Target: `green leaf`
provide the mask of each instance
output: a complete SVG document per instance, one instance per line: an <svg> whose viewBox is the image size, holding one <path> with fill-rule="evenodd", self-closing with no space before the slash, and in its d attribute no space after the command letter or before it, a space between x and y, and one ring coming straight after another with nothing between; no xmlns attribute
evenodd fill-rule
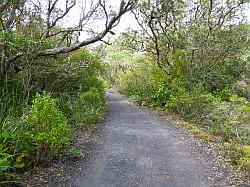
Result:
<svg viewBox="0 0 250 187"><path fill-rule="evenodd" d="M8 131L4 131L1 135L4 139L8 139L12 137L11 136L9 132Z"/></svg>
<svg viewBox="0 0 250 187"><path fill-rule="evenodd" d="M0 171L5 171L11 167L10 164L11 166L11 162L10 161L6 161L2 163L1 163L0 167Z"/></svg>
<svg viewBox="0 0 250 187"><path fill-rule="evenodd" d="M24 167L24 163L15 163L13 167L19 169L23 167Z"/></svg>

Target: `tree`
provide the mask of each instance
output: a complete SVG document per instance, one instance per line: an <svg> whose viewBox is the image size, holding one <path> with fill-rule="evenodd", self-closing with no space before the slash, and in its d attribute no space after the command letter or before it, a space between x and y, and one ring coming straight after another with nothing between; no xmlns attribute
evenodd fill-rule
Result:
<svg viewBox="0 0 250 187"><path fill-rule="evenodd" d="M199 0L185 1L179 0L175 1L169 0L170 1L160 0L144 0L137 4L139 5L133 11L134 14L140 26L149 39L148 46L148 50L156 56L156 60L160 68L164 69L164 67L173 65L172 56L177 50L185 50L189 52L188 57L189 57L188 61L192 61L195 57L200 56L202 57L204 52L206 53L209 48L216 42L211 38L223 29L227 30L230 29L230 25L237 25L244 22L244 17L241 13L241 10L245 8L248 2L241 0L234 1L234 0L225 1L221 0L211 0L197 1ZM240 40L242 42L245 38L245 34Z"/></svg>
<svg viewBox="0 0 250 187"><path fill-rule="evenodd" d="M144 0L139 3L136 9L133 10L135 16L142 29L148 38L147 50L155 55L156 62L161 69L165 70L167 74L173 74L181 63L184 68L182 74L186 76L187 88L201 83L201 87L210 90L222 89L227 85L240 79L247 72L245 55L249 55L249 31L245 22L244 10L248 4L248 1L238 0L231 0L227 1L219 0L209 0L199 1L195 0L186 2L181 0L176 1L152 0Z"/></svg>
<svg viewBox="0 0 250 187"><path fill-rule="evenodd" d="M53 56L58 54L71 52L98 41L102 41L105 36L109 33L112 33L112 29L117 26L122 16L133 8L134 0L120 0L120 6L116 12L112 6L109 6L106 0L86 0L83 6L78 25L66 28L59 25L64 20L72 9L76 6L77 2L76 0L46 0L46 4L44 6L44 1L36 0L5 0L0 2L0 48L1 53L0 70L0 83L6 75L20 71L22 62L25 58L26 62L28 57L30 62L31 61L38 57L47 56ZM98 20L104 20L104 27L102 31L96 31L92 29L88 29L89 25ZM86 32L91 34L90 37L82 41L78 39L82 32Z"/></svg>

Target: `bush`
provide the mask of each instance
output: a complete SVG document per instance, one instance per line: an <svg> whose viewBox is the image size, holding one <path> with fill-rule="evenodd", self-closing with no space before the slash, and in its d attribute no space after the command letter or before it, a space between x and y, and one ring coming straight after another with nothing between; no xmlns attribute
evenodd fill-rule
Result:
<svg viewBox="0 0 250 187"><path fill-rule="evenodd" d="M235 142L231 142L229 143L225 143L223 149L225 150L223 150L226 154L230 162L234 165L240 166L238 167L244 170L249 172L250 168L250 146L248 145L240 145L239 143Z"/></svg>
<svg viewBox="0 0 250 187"><path fill-rule="evenodd" d="M143 102L145 101L149 103L152 99L152 90L153 86L154 86L152 77L150 76L152 73L153 67L154 67L147 57L143 56L135 59L135 63L133 67L131 67L131 70L124 73L123 73L121 79L120 77L121 87L121 91L128 96L133 95L137 97L138 102Z"/></svg>
<svg viewBox="0 0 250 187"><path fill-rule="evenodd" d="M72 107L70 122L79 126L84 127L90 123L94 123L98 122L102 119L103 113L105 106L105 96L104 91L99 90L96 88L91 88L88 92L84 92L80 89L77 96L71 102L71 109Z"/></svg>
<svg viewBox="0 0 250 187"><path fill-rule="evenodd" d="M197 93L193 92L189 93L190 92L185 92L178 95L171 95L169 100L168 103L168 107L181 115L185 118L193 121L201 121L213 117L213 111L218 107L220 100L212 95L211 93Z"/></svg>
<svg viewBox="0 0 250 187"><path fill-rule="evenodd" d="M1 129L1 125L7 121L8 121L8 118L20 117L21 116L23 112L23 108L27 107L31 100L32 102L32 97L29 97L31 93L30 92L25 86L27 77L19 75L14 75L16 76L7 76L5 82L1 85L0 86L0 131Z"/></svg>
<svg viewBox="0 0 250 187"><path fill-rule="evenodd" d="M25 113L22 118L12 118L6 119L2 126L0 134L0 179L5 180L11 180L17 171L23 168L29 168L34 164L45 159L51 158L49 156L55 155L60 152L63 147L69 142L70 131L65 118L62 113L58 110L57 105L55 100L50 97L50 95L44 94L43 95L37 94L33 102L31 109L26 116Z"/></svg>
<svg viewBox="0 0 250 187"><path fill-rule="evenodd" d="M249 145L250 143L250 136L249 132L250 132L249 126L250 116L250 103L245 99L247 98L239 97L237 95L233 95L229 98L229 102L222 102L219 108L218 107L217 119L216 123L220 126L220 133L225 141L230 141L234 140L243 144Z"/></svg>
<svg viewBox="0 0 250 187"><path fill-rule="evenodd" d="M177 78L172 78L171 76L167 76L166 73L161 70L158 69L154 70L151 76L152 76L153 80L153 81L152 102L156 103L159 106L165 107L166 106L169 104L170 97L184 94L186 91L182 84L183 84L181 80Z"/></svg>
<svg viewBox="0 0 250 187"><path fill-rule="evenodd" d="M30 139L24 138L22 137L31 137L29 133L24 134L21 136L16 135L18 134L12 134L6 130L5 130L0 133L0 181L5 180L12 180L13 176L16 176L13 174L22 168L26 165L29 165L23 161L23 157L26 157L28 152L29 148L32 147L32 144L28 146L30 146L27 150L23 149L25 144L26 146L28 142L29 143L30 143ZM27 141L24 140L29 140ZM24 142L21 141L26 141ZM22 145L19 144L24 144Z"/></svg>
<svg viewBox="0 0 250 187"><path fill-rule="evenodd" d="M63 56L60 59L59 57L47 60L45 65L36 67L37 71L35 82L46 91L50 92L53 96L60 97L60 95L65 94L75 96L81 84L83 91L88 91L92 87L94 87L102 89L103 86L101 81L99 79L100 74L102 73L103 69L100 59L86 50L77 50L67 57Z"/></svg>
<svg viewBox="0 0 250 187"><path fill-rule="evenodd" d="M99 78L103 68L100 59L86 50L80 50L68 55L62 55L55 57L38 58L32 66L25 66L16 74L6 76L0 87L0 180L13 180L13 176L17 173L26 171L42 161L48 160L55 157L62 152L64 147L68 144L74 123L80 123L84 125L97 122L101 119L104 112L105 102L104 86L102 82ZM51 94L36 94L36 93L47 92Z"/></svg>
<svg viewBox="0 0 250 187"><path fill-rule="evenodd" d="M250 110L249 104L245 98L240 98L235 95L230 97L228 102L222 102L221 99L214 96L210 93L188 92L175 95L176 96L171 96L167 104L167 107L179 114L187 120L195 123L206 129L211 131L215 134L221 136L223 140L228 142L232 140L240 142L246 144L250 144L249 137L249 129L248 124L250 120L249 112Z"/></svg>
<svg viewBox="0 0 250 187"><path fill-rule="evenodd" d="M42 156L55 155L68 143L70 134L70 130L66 122L66 119L62 113L58 108L55 100L50 97L50 95L44 94L43 95L37 94L35 98L30 112L26 120L28 127L29 131L34 135L34 141L36 144L35 150L38 157Z"/></svg>

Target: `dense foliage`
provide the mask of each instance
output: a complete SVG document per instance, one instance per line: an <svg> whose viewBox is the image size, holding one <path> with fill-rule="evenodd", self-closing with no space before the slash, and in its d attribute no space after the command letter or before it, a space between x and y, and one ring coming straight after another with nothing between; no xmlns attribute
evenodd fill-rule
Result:
<svg viewBox="0 0 250 187"><path fill-rule="evenodd" d="M187 68L185 64L176 65L174 70L169 71L172 75L168 75L156 65L152 61L154 60L146 55L142 55L132 62L132 67L120 74L115 85L121 92L129 96L133 100L145 105L146 104L152 107L163 107L171 110L181 115L184 119L196 124L203 129L211 132L221 138L222 142L233 142L239 145L238 149L242 148L250 143L249 134L250 104L245 97L243 97L244 94L238 88L235 83L223 85L221 89L211 90L209 88L201 87L197 84L193 84L193 79L189 80L184 72L188 71L178 71L178 68ZM234 162L239 162L236 158L232 158ZM246 163L241 163L244 168ZM206 84L206 80L202 83Z"/></svg>
<svg viewBox="0 0 250 187"><path fill-rule="evenodd" d="M1 92L0 99L0 115L0 179L11 180L16 172L21 172L33 166L45 161L52 159L60 154L69 143L72 134L76 128L85 129L88 124L95 123L102 119L105 106L104 88L100 79L100 74L103 70L99 58L85 50L79 50L70 55L66 55L50 58L38 59L37 62L44 61L42 66L38 63L24 69L17 74L7 76L5 82L0 88Z"/></svg>
<svg viewBox="0 0 250 187"><path fill-rule="evenodd" d="M40 1L16 0L5 0L0 2L0 180L12 180L17 173L21 173L44 161L52 159L61 154L69 144L72 134L76 128L81 129L87 128L90 124L98 122L102 119L105 106L104 86L115 87L135 101L145 105L167 109L179 114L183 118L191 124L184 122L183 125L197 132L210 132L213 136L202 135L210 140L215 136L223 145L231 162L244 169L249 169L250 157L249 152L250 138L250 105L249 100L250 76L250 27L244 16L245 8L249 2L244 0L204 0L200 1L194 0L187 1L159 0L122 0L118 9L108 5L107 0L93 1L84 7L78 25L66 28L61 25L67 17L68 13L76 4L76 0L62 1L65 9L60 6L60 0L49 0L45 6ZM131 30L122 34L112 45L101 45L95 48L95 55L85 46L102 40L118 24L122 15L132 10L142 30L138 31ZM105 19L103 30L99 32L92 29L90 23ZM79 35L86 30L88 38L80 42Z"/></svg>
<svg viewBox="0 0 250 187"><path fill-rule="evenodd" d="M46 1L26 0L2 0L0 4L0 181L14 179L16 174L27 170L40 163L54 158L64 151L71 139L75 129L83 129L94 123L99 122L102 118L105 106L104 86L100 77L104 69L100 58L88 51L87 45L103 40L118 23L122 15L132 9L133 1L127 0L120 2L118 10L104 0L96 1L78 6L79 2L75 0L50 0ZM69 13L76 6L82 8L78 18L79 23L68 25L63 24L67 21ZM103 18L105 23L102 30L95 30L90 25ZM85 32L85 38L79 36Z"/></svg>
<svg viewBox="0 0 250 187"><path fill-rule="evenodd" d="M250 115L249 90L249 71L250 63L249 59L250 26L246 23L235 21L236 17L243 19L237 10L245 6L243 2L231 2L232 4L221 4L217 1L204 1L187 4L181 1L161 1L157 2L148 0L142 2L134 12L142 28L142 32L129 31L120 36L114 43L114 45L103 48L105 59L116 79L112 80L107 76L107 82L114 86L133 100L147 106L165 108L179 114L185 120L216 136L218 141L225 144L224 150L231 162L244 169L249 169L250 156L249 152L250 136L249 132ZM229 11L226 16L224 11Z"/></svg>

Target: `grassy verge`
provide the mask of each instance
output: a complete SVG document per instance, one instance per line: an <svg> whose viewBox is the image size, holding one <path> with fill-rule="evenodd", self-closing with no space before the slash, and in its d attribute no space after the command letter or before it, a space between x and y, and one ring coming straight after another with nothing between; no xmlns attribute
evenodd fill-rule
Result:
<svg viewBox="0 0 250 187"><path fill-rule="evenodd" d="M190 132L194 134L198 137L202 139L202 140L209 141L215 141L215 136L208 132L207 132L193 124L187 122L181 121L179 121L178 124L182 126L188 130Z"/></svg>

